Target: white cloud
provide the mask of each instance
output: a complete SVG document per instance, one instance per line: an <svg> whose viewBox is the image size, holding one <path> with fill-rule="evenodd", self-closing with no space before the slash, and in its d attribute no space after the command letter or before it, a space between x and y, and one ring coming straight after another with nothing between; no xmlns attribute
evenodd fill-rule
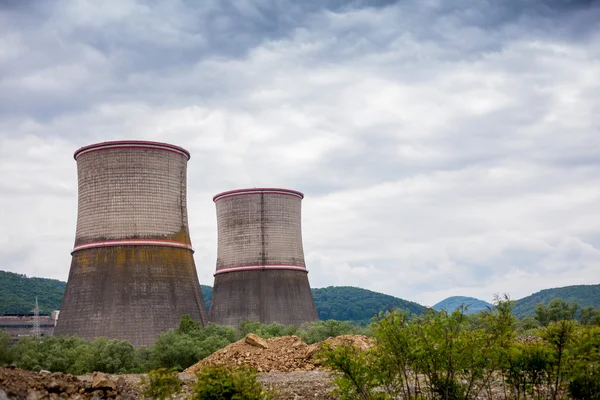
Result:
<svg viewBox="0 0 600 400"><path fill-rule="evenodd" d="M216 223L212 196L221 190L258 186L280 186L305 191L303 222L306 255L312 286L351 285L365 287L431 305L449 295L472 295L488 300L497 292L522 297L541 288L599 282L600 194L599 48L600 30L586 15L600 16L600 9L521 8L516 4L487 8L476 2L454 7L438 2L404 2L380 8L359 3L338 7L334 2L275 5L265 2L208 3L199 7L178 1L152 8L147 2L129 1L98 6L94 2L80 1L47 9L3 11L11 16L0 41L0 223L0 269L62 279L67 278L76 220L76 166L71 155L76 148L93 142L126 138L166 141L188 148L192 153L188 177L190 229L201 283L211 284L216 254Z"/></svg>

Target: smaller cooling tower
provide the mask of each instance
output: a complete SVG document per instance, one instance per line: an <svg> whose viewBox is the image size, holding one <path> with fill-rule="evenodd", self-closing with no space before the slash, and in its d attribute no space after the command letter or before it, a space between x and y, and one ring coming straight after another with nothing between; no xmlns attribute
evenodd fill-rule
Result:
<svg viewBox="0 0 600 400"><path fill-rule="evenodd" d="M77 335L89 339L103 336L113 339L125 339L136 345L152 345L158 334L177 327L182 314L188 314L203 326L208 319L196 271L188 227L186 186L187 165L190 155L186 150L171 144L141 141L100 142L75 151L78 175L78 218L71 267L58 321L55 330L55 335Z"/></svg>
<svg viewBox="0 0 600 400"><path fill-rule="evenodd" d="M257 321L264 323L278 322L287 325L299 325L305 322L319 320L310 288L304 258L301 231L301 203L304 195L300 192L284 189L260 188L235 190L218 194L213 199L216 205L218 230L218 254L212 299L209 314L209 321L225 325L237 326L244 320Z"/></svg>

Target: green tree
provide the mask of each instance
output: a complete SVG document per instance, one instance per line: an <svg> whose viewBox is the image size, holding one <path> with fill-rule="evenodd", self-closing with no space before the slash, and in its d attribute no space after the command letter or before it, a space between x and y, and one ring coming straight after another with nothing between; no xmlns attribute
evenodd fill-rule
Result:
<svg viewBox="0 0 600 400"><path fill-rule="evenodd" d="M11 337L9 333L4 330L0 330L0 365L8 364L12 361L9 352L9 348L11 341Z"/></svg>
<svg viewBox="0 0 600 400"><path fill-rule="evenodd" d="M554 376L553 399L556 400L558 396L559 387L564 375L564 359L567 348L573 340L575 325L574 321L570 320L562 320L555 322L553 322L542 331L542 336L549 344L554 351L555 355L554 370Z"/></svg>
<svg viewBox="0 0 600 400"><path fill-rule="evenodd" d="M197 381L192 399L203 400L270 400L274 399L272 392L263 389L257 379L256 371L248 368L234 368L223 366L213 366L202 369L197 375Z"/></svg>
<svg viewBox="0 0 600 400"><path fill-rule="evenodd" d="M198 322L194 321L188 314L184 314L181 318L176 332L179 334L190 334L190 333L199 331L200 329Z"/></svg>
<svg viewBox="0 0 600 400"><path fill-rule="evenodd" d="M576 329L571 348L571 357L568 388L569 394L575 399L579 400L596 399L600 399L600 326L584 326Z"/></svg>
<svg viewBox="0 0 600 400"><path fill-rule="evenodd" d="M534 310L536 319L543 326L547 326L552 322L556 322L562 320L570 320L574 319L579 307L577 302L571 303L559 298L551 299L547 307L544 303L539 303Z"/></svg>

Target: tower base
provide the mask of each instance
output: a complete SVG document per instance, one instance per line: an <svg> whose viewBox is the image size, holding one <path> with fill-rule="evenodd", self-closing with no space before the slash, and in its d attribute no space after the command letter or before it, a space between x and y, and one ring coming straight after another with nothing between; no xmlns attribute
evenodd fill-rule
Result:
<svg viewBox="0 0 600 400"><path fill-rule="evenodd" d="M218 324L238 327L242 321L256 321L267 324L276 322L286 325L294 325L299 326L304 323L318 320L318 315L313 299L306 271L276 270L253 270L216 274L209 314L209 321Z"/></svg>
<svg viewBox="0 0 600 400"><path fill-rule="evenodd" d="M159 334L177 327L183 314L188 314L203 327L207 321L207 314L198 279L191 251L179 248L156 246L118 246L112 247L87 249L74 252L69 277L54 335L76 335L88 339L103 337L130 341L133 345L152 345Z"/></svg>

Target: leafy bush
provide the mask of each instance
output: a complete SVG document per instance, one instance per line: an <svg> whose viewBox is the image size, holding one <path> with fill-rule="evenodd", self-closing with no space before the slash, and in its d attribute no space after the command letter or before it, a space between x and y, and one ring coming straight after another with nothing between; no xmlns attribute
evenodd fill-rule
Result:
<svg viewBox="0 0 600 400"><path fill-rule="evenodd" d="M223 366L211 366L200 371L197 375L198 380L195 386L193 399L202 400L226 400L230 399L241 400L267 400L274 399L273 393L264 389L257 380L256 372L252 369L246 368L234 368Z"/></svg>
<svg viewBox="0 0 600 400"><path fill-rule="evenodd" d="M297 333L305 343L310 344L326 340L330 337L334 337L342 335L355 334L361 334L366 335L370 333L369 329L358 326L349 322L332 320L328 320L326 321L318 321L305 324L302 329Z"/></svg>
<svg viewBox="0 0 600 400"><path fill-rule="evenodd" d="M164 399L168 398L175 394L177 394L180 390L182 383L178 378L176 369L160 368L149 372L147 378L142 376L142 384L144 396L151 398Z"/></svg>
<svg viewBox="0 0 600 400"><path fill-rule="evenodd" d="M390 386L385 373L385 368L380 368L383 366L381 355L375 352L362 352L354 347L347 345L332 349L323 349L316 357L324 365L341 374L335 376L334 382L337 386L335 393L343 400L352 400L357 399L366 400L391 399L390 392ZM389 390L381 391L382 386Z"/></svg>
<svg viewBox="0 0 600 400"><path fill-rule="evenodd" d="M10 334L4 330L0 330L0 365L7 364L11 363L11 358L9 354L9 348L11 340Z"/></svg>
<svg viewBox="0 0 600 400"><path fill-rule="evenodd" d="M298 329L292 325L288 326L278 323L266 324L262 324L256 321L243 321L240 325L240 333L242 337L250 333L253 333L265 339L275 337L296 335Z"/></svg>

